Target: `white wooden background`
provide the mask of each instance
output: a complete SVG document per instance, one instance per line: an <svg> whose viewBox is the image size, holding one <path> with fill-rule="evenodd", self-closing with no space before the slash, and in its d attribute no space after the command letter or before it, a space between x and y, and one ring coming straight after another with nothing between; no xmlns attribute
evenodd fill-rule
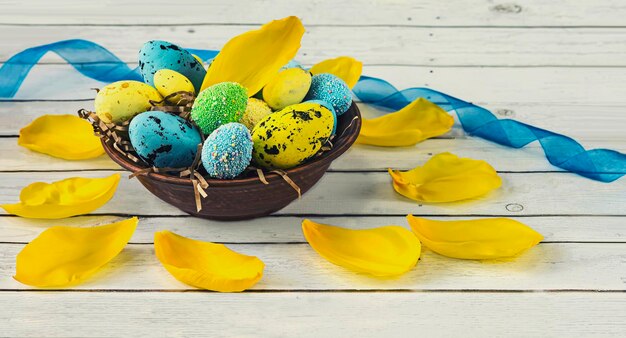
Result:
<svg viewBox="0 0 626 338"><path fill-rule="evenodd" d="M192 218L155 198L135 181L123 181L114 199L91 215L56 221L36 221L0 214L0 336L401 336L626 336L626 178L607 185L564 172L548 164L536 144L517 151L465 136L458 126L448 135L408 148L393 149L356 146L334 163L330 172L305 197L271 217L246 222L224 223ZM196 48L219 48L230 37L277 17L299 15L308 29L298 58L308 65L329 57L348 54L363 61L365 74L383 77L399 87L429 86L489 107L501 117L511 117L574 137L589 148L604 147L626 152L626 2L619 0L477 0L303 1L148 1L128 5L128 1L4 1L0 2L0 63L23 48L68 38L87 38L102 44L130 63L136 63L136 52L144 41L159 38ZM497 264L449 259L425 250L418 267L400 278L384 281L350 273L323 260L304 242L299 226L303 217L355 228L393 224L406 225L403 216L409 213L443 219L504 216L522 221L545 235L545 241L515 261ZM16 201L20 188L33 181L49 181L75 176L101 177L121 169L105 156L91 161L67 162L31 152L16 145L17 130L40 114L67 114L92 105L92 88L103 85L81 77L56 56L47 56L35 69L13 101L0 101L0 204ZM140 216L140 226L124 252L86 284L65 290L34 290L13 280L15 256L23 246L50 225L92 226L132 215ZM225 243L241 252L259 256L266 264L265 276L254 289L241 294L202 293L176 281L157 263L152 246L153 232L166 228L193 238ZM410 169L442 150L489 161L503 176L504 188L484 198L460 204L419 205L393 192L386 168ZM362 106L367 117L377 113Z"/></svg>

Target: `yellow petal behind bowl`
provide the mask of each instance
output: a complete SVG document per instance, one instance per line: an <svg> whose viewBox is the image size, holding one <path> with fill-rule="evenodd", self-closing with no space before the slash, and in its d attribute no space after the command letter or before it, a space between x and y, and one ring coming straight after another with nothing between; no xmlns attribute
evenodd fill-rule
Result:
<svg viewBox="0 0 626 338"><path fill-rule="evenodd" d="M455 119L444 110L438 106L423 98L419 98L400 110L374 119L363 119L360 133L356 143L379 146L387 146L391 147L400 146L410 146L427 139L447 133L452 127Z"/></svg>
<svg viewBox="0 0 626 338"><path fill-rule="evenodd" d="M330 262L354 271L369 274L380 277L396 276L408 272L416 265L420 256L421 246L419 240L408 230L399 226L386 226L370 229L355 230L317 223L306 219L301 223L304 236L313 249Z"/></svg>
<svg viewBox="0 0 626 338"><path fill-rule="evenodd" d="M325 73L330 73L342 79L348 86L351 90L355 86L361 76L363 63L351 57L346 56L342 56L332 59L328 59L314 65L309 71L314 75Z"/></svg>
<svg viewBox="0 0 626 338"><path fill-rule="evenodd" d="M221 50L212 63L208 70L202 85L202 90L212 85L222 82L236 82L247 88L249 96L253 96L278 73L281 67L293 59L300 47L300 42L304 32L304 28L300 20L295 15L278 20L274 20L264 25L259 29L246 32L231 39Z"/></svg>
<svg viewBox="0 0 626 338"><path fill-rule="evenodd" d="M413 231L423 244L428 248L439 254L453 258L485 260L513 257L534 246L543 240L543 236L524 224L508 218L494 218L457 221L437 221L408 215L407 219Z"/></svg>
<svg viewBox="0 0 626 338"><path fill-rule="evenodd" d="M466 158L460 158L450 153L442 153L434 156L422 166L408 171L396 171L389 169L389 173L392 177L394 189L400 194L415 201L438 203L459 201L478 197L484 195L501 186L502 181L495 170L485 161Z"/></svg>
<svg viewBox="0 0 626 338"><path fill-rule="evenodd" d="M240 292L253 286L263 277L264 263L256 257L240 254L231 250L224 245L194 240L181 236L169 231L155 232L154 242L155 254L167 271L178 280L192 286L208 290L223 292Z"/></svg>
<svg viewBox="0 0 626 338"><path fill-rule="evenodd" d="M94 158L103 154L104 150L98 137L94 135L93 129L90 123L74 115L42 115L20 130L20 134L18 140L18 145L22 146L31 150L67 160L81 160Z"/></svg>
<svg viewBox="0 0 626 338"><path fill-rule="evenodd" d="M47 229L23 248L16 258L16 273L14 278L21 283L38 287L60 287L78 284L90 277L100 268L119 254L130 239L136 228L138 222L137 217L118 222L89 228L82 228L63 226L57 226Z"/></svg>
<svg viewBox="0 0 626 338"><path fill-rule="evenodd" d="M114 174L104 178L88 178L74 177L51 183L35 182L23 188L20 194L20 202L15 204L5 204L0 206L9 213L27 218L54 219L64 218L88 213L97 209L109 201L116 191L120 178L120 174Z"/></svg>

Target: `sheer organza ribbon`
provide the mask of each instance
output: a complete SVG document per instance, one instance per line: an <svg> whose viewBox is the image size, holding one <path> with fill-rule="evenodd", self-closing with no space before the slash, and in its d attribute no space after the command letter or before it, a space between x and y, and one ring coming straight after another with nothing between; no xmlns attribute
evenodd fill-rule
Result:
<svg viewBox="0 0 626 338"><path fill-rule="evenodd" d="M510 119L497 119L489 110L429 88L411 88L399 90L386 81L378 78L363 76L352 90L357 98L364 103L395 110L399 110L417 98L423 97L437 104L449 112L456 112L464 130L469 134L509 147L521 148L534 141L539 141L548 160L551 164L563 169L597 181L612 182L626 174L626 154L606 149L586 150L572 138ZM137 68L133 69L105 48L90 41L76 39L61 41L24 50L7 60L0 70L0 97L7 98L13 97L32 68L48 52L54 52L65 60L84 76L103 82L113 82L121 80L142 80ZM219 53L215 50L186 49L206 61Z"/></svg>

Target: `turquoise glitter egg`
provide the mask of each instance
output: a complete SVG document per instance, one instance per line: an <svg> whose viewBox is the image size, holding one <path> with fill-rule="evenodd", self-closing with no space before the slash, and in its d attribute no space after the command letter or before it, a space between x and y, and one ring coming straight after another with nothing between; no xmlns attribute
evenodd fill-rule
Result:
<svg viewBox="0 0 626 338"><path fill-rule="evenodd" d="M326 73L313 75L310 88L304 100L306 101L313 100L319 100L324 101L332 105L337 116L344 114L348 110L352 103L352 97L350 89L343 80L334 75Z"/></svg>
<svg viewBox="0 0 626 338"><path fill-rule="evenodd" d="M310 100L308 101L303 102L306 103L316 103L321 105L325 107L332 112L333 116L333 129L331 135L335 135L336 134L337 124L338 123L337 119L337 115L332 105L325 101L319 100Z"/></svg>
<svg viewBox="0 0 626 338"><path fill-rule="evenodd" d="M249 166L252 156L253 144L249 130L243 124L237 123L229 123L221 126L208 136L204 143L201 156L203 165L210 177L221 179L233 179L243 172Z"/></svg>
<svg viewBox="0 0 626 338"><path fill-rule="evenodd" d="M190 80L197 92L199 92L206 73L206 71L201 63L190 53L184 49L174 44L160 40L153 40L145 43L139 52L139 66L140 72L145 82L154 87L154 76L157 71L163 69L169 69L177 72L183 75Z"/></svg>
<svg viewBox="0 0 626 338"><path fill-rule="evenodd" d="M132 145L139 157L152 166L162 168L166 167L177 168L189 167L194 161L197 151L197 147L202 141L200 132L192 126L190 122L178 116L168 113L160 111L148 111L135 116L131 121L129 128L129 137Z"/></svg>
<svg viewBox="0 0 626 338"><path fill-rule="evenodd" d="M245 112L248 100L247 89L239 84L234 82L222 82L211 86L199 93L192 106L191 115L192 119L198 126L205 135L209 135L220 126L232 122L239 122Z"/></svg>

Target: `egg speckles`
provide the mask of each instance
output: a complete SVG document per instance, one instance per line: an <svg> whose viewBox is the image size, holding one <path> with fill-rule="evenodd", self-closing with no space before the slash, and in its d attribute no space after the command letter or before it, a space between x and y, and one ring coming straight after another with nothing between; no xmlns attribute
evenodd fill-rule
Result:
<svg viewBox="0 0 626 338"><path fill-rule="evenodd" d="M249 98L245 112L240 122L246 126L249 130L253 129L255 125L268 115L272 113L271 108L262 100L255 98Z"/></svg>
<svg viewBox="0 0 626 338"><path fill-rule="evenodd" d="M200 92L193 105L191 112L192 119L200 128L205 135L209 135L221 125L232 122L238 122L244 114L247 105L248 97L246 88L235 82L223 82L211 86Z"/></svg>
<svg viewBox="0 0 626 338"><path fill-rule="evenodd" d="M202 153L202 161L203 165L210 177L222 179L233 179L243 172L248 166L251 160L253 147L250 133L246 127L239 123L229 123L219 127L207 137L203 146Z"/></svg>
<svg viewBox="0 0 626 338"><path fill-rule="evenodd" d="M348 110L352 103L352 98L350 89L344 81L335 75L325 73L313 75L310 88L304 100L318 100L325 101L332 105L338 117Z"/></svg>
<svg viewBox="0 0 626 338"><path fill-rule="evenodd" d="M197 152L197 147L202 141L200 133L192 126L190 122L178 116L159 111L149 111L136 116L131 122L129 128L129 137L132 145L139 156L150 165L161 168L167 167L176 168L188 167L192 164Z"/></svg>
<svg viewBox="0 0 626 338"><path fill-rule="evenodd" d="M119 81L107 85L98 91L94 103L96 113L103 122L120 124L130 119L134 116L145 111L149 110L151 106L150 101L159 101L163 99L156 89L144 83L136 81Z"/></svg>
<svg viewBox="0 0 626 338"><path fill-rule="evenodd" d="M257 165L270 169L289 169L302 163L316 154L327 141L331 134L333 127L333 115L331 111L318 103L300 103L288 107L268 116L256 125L252 132L252 138L254 146L253 157Z"/></svg>
<svg viewBox="0 0 626 338"><path fill-rule="evenodd" d="M155 73L154 78L155 87L163 97L166 97L180 91L188 92L195 96L195 90L193 84L184 76L178 72L167 69L161 69ZM181 99L180 95L176 95L168 99L171 103L177 104Z"/></svg>
<svg viewBox="0 0 626 338"><path fill-rule="evenodd" d="M177 72L181 74L191 81L197 93L200 88L205 75L206 71L200 62L190 53L184 49L174 44L160 40L154 40L146 42L139 52L139 68L145 82L154 86L154 76L156 72L162 69L169 69Z"/></svg>

